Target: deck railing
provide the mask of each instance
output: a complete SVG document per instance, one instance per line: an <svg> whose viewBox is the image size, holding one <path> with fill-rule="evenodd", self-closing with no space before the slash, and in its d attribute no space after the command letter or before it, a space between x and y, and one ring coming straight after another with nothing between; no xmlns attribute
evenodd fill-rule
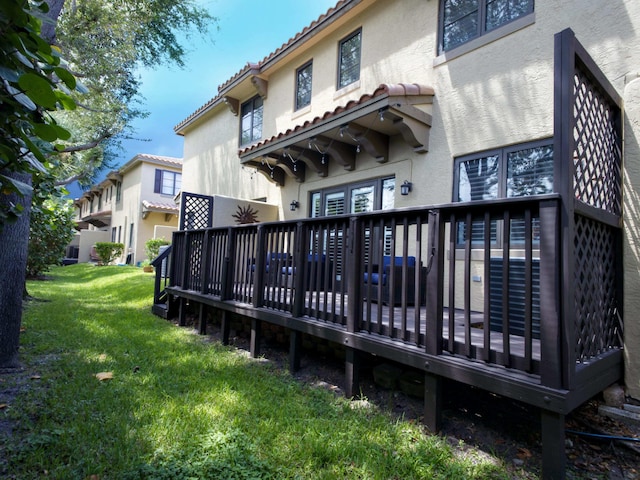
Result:
<svg viewBox="0 0 640 480"><path fill-rule="evenodd" d="M560 198L556 195L547 195L342 216L175 232L173 242L172 286L226 301L263 309L344 330L406 345L436 355L454 355L538 376L542 384L566 386L567 356L565 345L577 350L579 338L560 316L563 286L559 212ZM603 319L584 309L579 312L582 330L601 331ZM599 354L621 347L619 336L609 334L599 339ZM608 333L616 326L606 319Z"/></svg>

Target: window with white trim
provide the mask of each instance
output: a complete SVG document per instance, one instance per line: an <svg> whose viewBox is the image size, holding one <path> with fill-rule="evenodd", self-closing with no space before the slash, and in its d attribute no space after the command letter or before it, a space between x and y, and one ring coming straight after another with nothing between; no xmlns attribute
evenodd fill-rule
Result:
<svg viewBox="0 0 640 480"><path fill-rule="evenodd" d="M158 193L165 195L175 196L181 190L181 173L158 169L156 169L155 174L154 193Z"/></svg>
<svg viewBox="0 0 640 480"><path fill-rule="evenodd" d="M361 46L362 31L358 30L339 42L339 48L338 81L337 89L341 89L359 80L360 76Z"/></svg>
<svg viewBox="0 0 640 480"><path fill-rule="evenodd" d="M440 7L440 44L439 48L440 53L448 51L476 38L486 34L512 21L534 12L534 0L441 0Z"/></svg>

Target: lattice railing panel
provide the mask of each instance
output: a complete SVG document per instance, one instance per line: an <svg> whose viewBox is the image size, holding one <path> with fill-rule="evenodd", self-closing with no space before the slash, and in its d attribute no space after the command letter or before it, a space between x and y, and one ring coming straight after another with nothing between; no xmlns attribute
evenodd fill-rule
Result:
<svg viewBox="0 0 640 480"><path fill-rule="evenodd" d="M577 70L574 77L574 138L575 142L574 161L574 185L575 197L590 205L617 215L621 215L621 152L619 146L619 129L617 125L617 107L609 102L602 93L581 70Z"/></svg>
<svg viewBox="0 0 640 480"><path fill-rule="evenodd" d="M208 228L212 226L211 212L212 212L213 197L209 196L199 195L187 193L183 193L181 203L182 212L180 230L192 230Z"/></svg>
<svg viewBox="0 0 640 480"><path fill-rule="evenodd" d="M617 303L618 291L616 272L616 255L620 254L616 249L616 230L611 227L576 214L574 243L575 249L575 260L576 356L577 362L584 362L612 348L622 347L622 326L619 307Z"/></svg>
<svg viewBox="0 0 640 480"><path fill-rule="evenodd" d="M188 238L189 244L188 273L189 277L187 283L183 288L199 291L202 289L202 267L204 232L198 232L196 233L190 233Z"/></svg>

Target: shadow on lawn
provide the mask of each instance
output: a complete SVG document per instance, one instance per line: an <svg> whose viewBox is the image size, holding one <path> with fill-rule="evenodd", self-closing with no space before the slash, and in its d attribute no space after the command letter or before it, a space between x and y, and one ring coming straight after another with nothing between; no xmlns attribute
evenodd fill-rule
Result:
<svg viewBox="0 0 640 480"><path fill-rule="evenodd" d="M338 400L329 392L298 384L288 373L268 362L256 361L176 327L150 313L153 279L130 267L93 267L78 265L55 269L52 282L31 285L36 296L52 300L46 305L32 304L27 313L23 342L28 374L40 376L15 406L17 423L7 453L9 472L49 472L52 476L85 478L95 475L125 478L235 477L279 478L299 474L321 478L350 475L387 478L396 475L406 478L422 478L426 471L464 478L469 473L469 464L451 457L440 438L420 435L418 428L396 423L370 409L354 413L352 403ZM492 478L498 468L487 464L474 467L474 478ZM100 382L95 374L109 372L113 378Z"/></svg>

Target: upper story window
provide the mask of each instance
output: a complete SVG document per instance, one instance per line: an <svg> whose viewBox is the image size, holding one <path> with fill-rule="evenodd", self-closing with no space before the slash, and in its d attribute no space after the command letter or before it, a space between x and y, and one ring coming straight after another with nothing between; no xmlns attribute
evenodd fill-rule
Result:
<svg viewBox="0 0 640 480"><path fill-rule="evenodd" d="M442 52L450 50L471 40L534 11L534 0L441 0L440 17L440 51Z"/></svg>
<svg viewBox="0 0 640 480"><path fill-rule="evenodd" d="M241 139L240 144L245 145L249 144L262 138L263 114L263 99L259 96L257 96L242 104L241 109Z"/></svg>
<svg viewBox="0 0 640 480"><path fill-rule="evenodd" d="M159 193L163 195L168 195L175 196L180 191L181 185L181 173L164 170L156 169L155 174L154 193Z"/></svg>
<svg viewBox="0 0 640 480"><path fill-rule="evenodd" d="M296 70L296 90L295 109L298 110L306 106L310 105L312 92L312 62L309 62Z"/></svg>
<svg viewBox="0 0 640 480"><path fill-rule="evenodd" d="M338 84L338 90L359 80L360 76L361 44L362 31L358 30L340 42L339 47Z"/></svg>

